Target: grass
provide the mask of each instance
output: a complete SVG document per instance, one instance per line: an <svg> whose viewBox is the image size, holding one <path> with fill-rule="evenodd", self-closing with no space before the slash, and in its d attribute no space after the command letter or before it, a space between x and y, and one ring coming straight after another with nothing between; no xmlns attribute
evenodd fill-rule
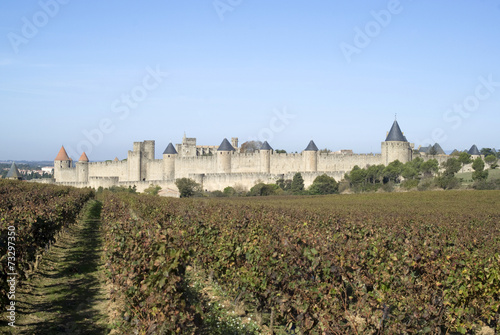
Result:
<svg viewBox="0 0 500 335"><path fill-rule="evenodd" d="M102 244L99 232L101 203L94 201L90 201L85 208L83 217L75 224L69 227L44 257L36 273L20 287L16 304L19 308L18 320L16 320L16 328L0 328L0 333L23 334L109 334L107 312L107 294L103 288L104 277L102 270L101 250Z"/></svg>
<svg viewBox="0 0 500 335"><path fill-rule="evenodd" d="M458 179L463 179L463 184L466 185L470 185L473 183L472 178L472 172L460 172L455 175ZM490 181L496 179L500 179L500 168L496 168L498 169L488 169L488 180Z"/></svg>

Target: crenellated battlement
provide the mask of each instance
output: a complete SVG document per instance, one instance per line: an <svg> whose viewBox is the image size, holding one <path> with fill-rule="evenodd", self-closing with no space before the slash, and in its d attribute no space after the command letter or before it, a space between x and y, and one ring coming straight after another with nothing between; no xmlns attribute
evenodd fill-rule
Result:
<svg viewBox="0 0 500 335"><path fill-rule="evenodd" d="M196 138L188 138L184 136L182 143L177 145L169 144L160 159L155 159L155 141L134 142L127 154L127 160L120 161L90 162L84 152L80 160L74 165L62 147L54 162L54 181L59 184L73 184L79 187L108 187L114 185L134 185L145 189L149 184L162 185L175 189L175 180L181 178L192 178L199 182L208 190L222 189L227 186L242 185L249 188L259 181L274 182L280 178L292 179L295 173L299 172L303 175L306 185L311 183L319 175L326 174L339 180L356 165L360 167L382 164L386 165L397 159L404 163L412 160L413 146L408 142L395 121L385 141L381 143L381 153L358 154L348 150L337 152L320 153L313 140L301 153L276 153L268 143L263 144L262 149L249 153L240 153L238 149L238 138L224 139L220 145L197 145Z"/></svg>

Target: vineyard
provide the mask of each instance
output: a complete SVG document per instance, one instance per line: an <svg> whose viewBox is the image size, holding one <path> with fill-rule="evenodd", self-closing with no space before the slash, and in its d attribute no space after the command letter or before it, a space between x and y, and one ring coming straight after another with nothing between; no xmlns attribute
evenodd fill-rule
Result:
<svg viewBox="0 0 500 335"><path fill-rule="evenodd" d="M100 249L72 253L87 260L86 270L102 272L102 282L88 281L103 288L114 311L102 311L109 320L108 330L118 333L161 334L400 334L406 333L475 334L482 329L500 332L500 191L460 191L294 197L182 199L104 191L91 201L95 219L83 222L79 218L86 203L97 196L91 190L0 180L1 259L2 263L0 302L4 311L8 302L8 273L17 272L19 284L28 281L56 240L71 239L63 233L80 220L76 231L82 232L75 247L80 248L87 235L97 239L86 244ZM260 330L248 327L218 329L220 316L213 316L213 302L202 297L193 278L201 278L202 285L219 288L233 311L239 309L237 319L253 320ZM69 282L84 281L85 269L71 265L54 278L60 278L57 285L64 288L67 274ZM76 285L66 293L92 304ZM102 259L102 269L90 264L97 257ZM64 261L67 243L57 249ZM15 263L9 258L15 248ZM75 321L75 329L84 325ZM21 301L20 306L30 306Z"/></svg>
<svg viewBox="0 0 500 335"><path fill-rule="evenodd" d="M1 273L0 280L0 307L4 311L8 294L7 273L18 273L18 280L22 281L36 268L43 254L56 239L59 233L70 224L74 223L83 206L90 198L94 197L94 192L88 189L78 189L65 187L0 180L0 229L1 233L0 246Z"/></svg>
<svg viewBox="0 0 500 335"><path fill-rule="evenodd" d="M186 274L188 268L202 269L234 299L232 303L242 305L251 315L260 315L263 326L268 332L315 334L472 333L484 326L500 331L500 193L495 191L378 194L345 196L250 199L166 199L153 196L104 193L102 217L108 275L115 288L113 298L124 300L123 314L130 322L122 326L138 328L143 333L197 333L204 316L204 307L189 298Z"/></svg>

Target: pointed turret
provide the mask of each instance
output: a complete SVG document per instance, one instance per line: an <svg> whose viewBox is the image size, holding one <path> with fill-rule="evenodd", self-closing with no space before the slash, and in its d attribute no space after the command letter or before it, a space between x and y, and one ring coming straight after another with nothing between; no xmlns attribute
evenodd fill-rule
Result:
<svg viewBox="0 0 500 335"><path fill-rule="evenodd" d="M164 155L167 154L178 154L178 153L174 147L172 143L171 144L170 142L166 148L163 153Z"/></svg>
<svg viewBox="0 0 500 335"><path fill-rule="evenodd" d="M407 140L405 136L403 134L401 130L397 121L395 120L387 136L385 141L396 141L407 142Z"/></svg>
<svg viewBox="0 0 500 335"><path fill-rule="evenodd" d="M393 161L398 160L403 163L411 161L413 152L411 144L407 140L400 128L397 120L395 120L384 142L383 141L381 146L382 152L382 160L383 164L387 165ZM427 150L427 148L422 148L423 150ZM429 150L431 148L429 145Z"/></svg>
<svg viewBox="0 0 500 335"><path fill-rule="evenodd" d="M261 150L273 150L272 148L266 140L262 145L260 149Z"/></svg>
<svg viewBox="0 0 500 335"><path fill-rule="evenodd" d="M481 154L481 153L476 145L475 144L469 149L468 154L475 156L480 156Z"/></svg>
<svg viewBox="0 0 500 335"><path fill-rule="evenodd" d="M16 162L13 162L10 169L7 174L6 177L6 179L10 179L21 180L22 178L22 176L19 171L15 163Z"/></svg>
<svg viewBox="0 0 500 335"><path fill-rule="evenodd" d="M235 151L234 147L231 145L227 139L228 138L224 138L224 139L218 148L218 151Z"/></svg>
<svg viewBox="0 0 500 335"><path fill-rule="evenodd" d="M270 166L271 168L270 160L271 154L273 149L272 148L266 140L262 145L260 149L261 170L261 172L266 173L270 173Z"/></svg>
<svg viewBox="0 0 500 335"><path fill-rule="evenodd" d="M114 162L118 162L119 161L118 157L115 157Z"/></svg>
<svg viewBox="0 0 500 335"><path fill-rule="evenodd" d="M65 149L64 146L62 146L58 154L54 160L57 161L70 161L70 158L69 158Z"/></svg>
<svg viewBox="0 0 500 335"><path fill-rule="evenodd" d="M175 179L175 163L177 156L178 153L174 147L172 143L169 143L163 153L163 179L166 180Z"/></svg>
<svg viewBox="0 0 500 335"><path fill-rule="evenodd" d="M308 145L304 151L319 151L313 140L311 140Z"/></svg>
<svg viewBox="0 0 500 335"><path fill-rule="evenodd" d="M83 152L79 159L79 162L89 162L89 160L85 152Z"/></svg>

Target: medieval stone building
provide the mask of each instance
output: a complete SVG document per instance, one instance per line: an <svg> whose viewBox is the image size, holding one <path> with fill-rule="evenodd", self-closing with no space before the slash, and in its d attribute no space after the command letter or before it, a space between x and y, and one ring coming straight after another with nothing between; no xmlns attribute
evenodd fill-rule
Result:
<svg viewBox="0 0 500 335"><path fill-rule="evenodd" d="M243 153L238 151L238 138L232 138L231 143L225 138L219 146L197 146L195 138L183 138L182 144L177 144L175 148L172 143L168 144L160 159L155 159L155 141L135 142L126 159L121 161L91 162L83 152L79 160L74 164L62 146L54 162L54 179L57 184L71 185L78 187L109 187L114 185L135 186L140 192L152 184L176 191L175 180L179 178L191 178L203 185L203 188L210 191L223 189L228 186L239 186L249 189L258 182L273 183L280 179L292 179L294 174L299 171L302 175L307 188L318 175L327 174L338 181L356 165L360 167L382 164L386 165L393 161L398 160L404 163L412 160L413 145L409 143L395 120L385 140L381 145L381 154L355 154L351 152L321 153L312 140L301 153L276 153L268 142L264 142L260 149L252 153Z"/></svg>

